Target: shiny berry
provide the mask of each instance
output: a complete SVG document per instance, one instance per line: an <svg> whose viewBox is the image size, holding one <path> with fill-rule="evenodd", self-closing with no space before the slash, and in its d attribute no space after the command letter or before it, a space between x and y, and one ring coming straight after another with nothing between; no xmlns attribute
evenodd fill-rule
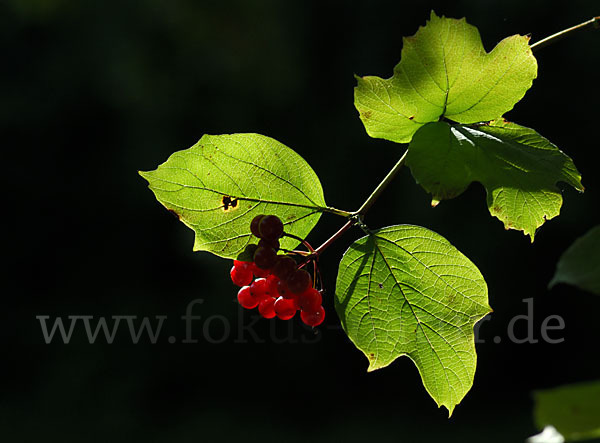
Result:
<svg viewBox="0 0 600 443"><path fill-rule="evenodd" d="M254 261L257 267L264 269L271 269L277 260L277 253L273 248L269 247L259 247L256 251L254 255Z"/></svg>
<svg viewBox="0 0 600 443"><path fill-rule="evenodd" d="M257 278L249 287L251 295L257 300L257 302L269 296L268 291L268 284L266 278Z"/></svg>
<svg viewBox="0 0 600 443"><path fill-rule="evenodd" d="M290 276L287 280L287 285L290 291L297 294L301 293L307 289L312 285L312 279L310 275L306 270L302 269L296 269Z"/></svg>
<svg viewBox="0 0 600 443"><path fill-rule="evenodd" d="M255 308L258 304L259 300L251 294L250 286L243 286L238 292L237 298L240 305L247 309L251 309Z"/></svg>
<svg viewBox="0 0 600 443"><path fill-rule="evenodd" d="M261 278L265 278L271 274L271 271L268 269L262 269L258 267L255 263L252 263L251 269L255 277Z"/></svg>
<svg viewBox="0 0 600 443"><path fill-rule="evenodd" d="M267 289L266 291L268 295L272 297L277 298L281 295L279 294L278 293L278 284L281 280L276 276L272 274L266 278L267 282Z"/></svg>
<svg viewBox="0 0 600 443"><path fill-rule="evenodd" d="M313 312L317 311L322 304L322 298L321 293L317 290L313 288L309 288L298 295L298 303L301 309L306 311Z"/></svg>
<svg viewBox="0 0 600 443"><path fill-rule="evenodd" d="M248 261L242 263L246 263L250 264L252 263L252 259L256 250L259 247L255 244L248 244L244 249L240 255L245 256L243 257L248 258Z"/></svg>
<svg viewBox="0 0 600 443"><path fill-rule="evenodd" d="M280 219L276 216L272 215L267 215L260 220L258 226L260 235L259 237L263 239L271 241L276 240L282 237L283 233L283 224Z"/></svg>
<svg viewBox="0 0 600 443"><path fill-rule="evenodd" d="M258 244L258 248L265 247L269 247L277 251L280 247L279 240L271 240L273 241L261 239Z"/></svg>
<svg viewBox="0 0 600 443"><path fill-rule="evenodd" d="M270 319L275 317L276 313L274 308L275 298L271 297L268 297L262 300L261 300L258 306L258 310L260 314L263 318Z"/></svg>
<svg viewBox="0 0 600 443"><path fill-rule="evenodd" d="M325 312L324 307L320 306L316 311L312 311L302 310L301 313L301 318L304 323L309 326L314 327L320 325L324 321L325 317Z"/></svg>
<svg viewBox="0 0 600 443"><path fill-rule="evenodd" d="M282 297L280 297L275 301L274 306L275 312L278 318L282 320L288 320L292 318L295 314L297 310L297 307L294 301L295 300L285 299Z"/></svg>
<svg viewBox="0 0 600 443"><path fill-rule="evenodd" d="M287 286L287 283L283 280L279 280L277 283L277 288L278 296L282 296L284 298L292 298L292 294Z"/></svg>
<svg viewBox="0 0 600 443"><path fill-rule="evenodd" d="M252 262L249 262L237 260L233 260L233 264L235 267L246 268L250 268L252 264Z"/></svg>
<svg viewBox="0 0 600 443"><path fill-rule="evenodd" d="M234 261L234 266L231 268L230 275L233 283L239 287L250 285L251 281L252 283L253 275L252 270L250 266L246 266L245 262ZM241 263L244 265L236 265L235 263Z"/></svg>
<svg viewBox="0 0 600 443"><path fill-rule="evenodd" d="M278 256L276 263L273 267L272 272L274 274L282 280L287 280L296 269L296 262L291 257L287 256Z"/></svg>
<svg viewBox="0 0 600 443"><path fill-rule="evenodd" d="M265 215L256 215L251 222L250 229L252 234L255 236L260 238L259 225L260 222Z"/></svg>

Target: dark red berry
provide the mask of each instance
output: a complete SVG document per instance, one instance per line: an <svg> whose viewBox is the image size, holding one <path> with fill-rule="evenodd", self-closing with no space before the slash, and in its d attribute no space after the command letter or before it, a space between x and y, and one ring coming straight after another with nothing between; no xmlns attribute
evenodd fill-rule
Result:
<svg viewBox="0 0 600 443"><path fill-rule="evenodd" d="M282 298L284 297L280 297L275 301L274 306L275 312L278 318L282 320L288 320L292 318L295 314L297 310L296 304L293 300Z"/></svg>
<svg viewBox="0 0 600 443"><path fill-rule="evenodd" d="M254 255L254 262L257 267L263 269L271 269L277 260L277 253L273 248L269 247L259 247L256 251Z"/></svg>
<svg viewBox="0 0 600 443"><path fill-rule="evenodd" d="M287 256L278 256L276 263L273 267L272 272L274 274L282 280L287 280L296 268L296 263L291 257Z"/></svg>
<svg viewBox="0 0 600 443"><path fill-rule="evenodd" d="M292 294L289 290L285 281L281 280L280 279L277 283L277 289L278 295L283 297L284 298L291 298Z"/></svg>
<svg viewBox="0 0 600 443"><path fill-rule="evenodd" d="M258 244L258 247L269 247L277 251L279 249L280 245L278 240L274 240L270 241L270 240L261 239Z"/></svg>
<svg viewBox="0 0 600 443"><path fill-rule="evenodd" d="M252 296L257 300L257 302L269 296L268 291L268 284L266 278L259 278L253 281L250 287L250 292Z"/></svg>
<svg viewBox="0 0 600 443"><path fill-rule="evenodd" d="M258 306L258 310L261 316L267 319L275 318L276 314L274 307L275 298L269 297L262 300L261 301Z"/></svg>
<svg viewBox="0 0 600 443"><path fill-rule="evenodd" d="M311 311L301 310L301 318L304 323L309 326L314 327L318 326L324 321L325 315L325 309L320 305L316 311Z"/></svg>
<svg viewBox="0 0 600 443"><path fill-rule="evenodd" d="M260 222L265 215L256 215L251 222L250 228L253 235L260 238L260 234L259 227Z"/></svg>
<svg viewBox="0 0 600 443"><path fill-rule="evenodd" d="M237 298L240 305L247 309L251 309L255 308L258 304L259 300L251 294L250 286L243 286L238 292Z"/></svg>
<svg viewBox="0 0 600 443"><path fill-rule="evenodd" d="M286 283L290 291L297 294L301 293L311 286L312 286L312 279L310 275L306 270L302 269L297 269L291 274Z"/></svg>
<svg viewBox="0 0 600 443"><path fill-rule="evenodd" d="M262 269L258 267L257 267L255 263L252 263L251 269L255 277L261 278L265 278L271 274L271 271L268 269Z"/></svg>
<svg viewBox="0 0 600 443"><path fill-rule="evenodd" d="M300 308L298 301L298 295L289 291L285 282L280 280L277 287L278 296L280 296L284 298L285 299L291 300L295 303L294 304L297 309L301 309Z"/></svg>
<svg viewBox="0 0 600 443"><path fill-rule="evenodd" d="M243 263L248 263L250 266L252 263L254 254L258 246L255 244L247 244L244 249L238 256L239 257L243 257Z"/></svg>
<svg viewBox="0 0 600 443"><path fill-rule="evenodd" d="M280 219L276 216L272 215L267 215L260 220L258 226L259 228L260 238L271 241L276 240L282 237L283 233L283 224Z"/></svg>
<svg viewBox="0 0 600 443"><path fill-rule="evenodd" d="M247 263L243 262L234 261L234 265L230 272L231 279L234 284L240 287L250 285L251 281L252 283L253 275L252 270L250 266L245 266ZM243 265L235 265L235 263L240 263Z"/></svg>
<svg viewBox="0 0 600 443"><path fill-rule="evenodd" d="M320 292L311 287L298 295L298 303L301 309L306 311L313 312L317 311L322 304L322 297Z"/></svg>

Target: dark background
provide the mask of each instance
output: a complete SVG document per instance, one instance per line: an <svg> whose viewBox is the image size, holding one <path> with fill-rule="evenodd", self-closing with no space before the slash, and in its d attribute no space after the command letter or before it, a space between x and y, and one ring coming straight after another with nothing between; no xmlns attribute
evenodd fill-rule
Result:
<svg viewBox="0 0 600 443"><path fill-rule="evenodd" d="M402 35L412 35L433 10L451 17L463 17L479 28L487 50L507 35L531 33L534 41L599 14L595 1L320 2L306 1L133 1L4 0L0 5L2 177L6 292L2 320L4 369L0 397L0 440L4 442L189 441L284 441L521 442L536 431L532 418L531 390L598 378L599 298L566 286L546 289L561 251L599 221L598 86L600 32L582 32L538 52L539 79L507 118L538 130L572 157L582 174L586 192L582 195L564 185L562 216L543 225L533 245L520 233L506 230L487 213L484 188L475 183L462 196L431 210L428 196L404 169L367 217L371 228L400 223L420 224L440 233L478 265L489 285L493 317L481 326L475 384L450 420L425 392L415 366L405 357L384 370L366 374L367 361L342 333L331 299L340 255L360 233L352 230L322 258L328 317L315 336L298 321L260 321L242 333L238 323L252 324L251 313L239 311L228 273L231 263L205 253L192 253L193 234L159 205L136 171L153 169L175 151L189 147L204 133L256 132L274 137L299 152L320 176L329 205L354 211L399 157L403 147L367 136L353 106L353 74L389 77L400 56ZM70 344L45 343L37 316L168 316L157 345L145 338L133 345L123 323L114 343L88 343L80 323ZM563 344L515 344L508 341L507 326L513 316L528 313L523 299L534 297L533 331L539 340L541 322L550 314L564 317ZM182 317L190 301L204 299L194 307L196 344L169 344L167 336L185 337ZM318 245L339 227L341 219L325 214L308 240ZM517 322L516 336L527 336L525 321Z"/></svg>

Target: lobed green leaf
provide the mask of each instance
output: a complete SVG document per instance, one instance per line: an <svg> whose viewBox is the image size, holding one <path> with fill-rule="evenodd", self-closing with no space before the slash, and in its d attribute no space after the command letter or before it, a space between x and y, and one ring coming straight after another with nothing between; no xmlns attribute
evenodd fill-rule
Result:
<svg viewBox="0 0 600 443"><path fill-rule="evenodd" d="M474 181L482 183L487 190L487 203L490 213L500 219L507 229L521 230L533 240L536 230L547 220L559 215L563 197L556 185L560 180L583 192L580 175L571 159L545 138L532 129L499 119L483 125L450 125L444 122L430 123L418 131L410 144L406 161L416 181L433 196L433 206L440 201L458 196Z"/></svg>
<svg viewBox="0 0 600 443"><path fill-rule="evenodd" d="M224 258L235 258L242 254L247 245L259 241L250 233L250 222L258 214L274 214L281 218L286 232L304 238L317 223L322 212L327 210L320 181L314 171L297 153L274 139L258 134L233 134L229 135L205 135L191 148L172 154L167 161L153 171L140 173L148 182L158 201L178 216L180 220L195 232L194 251L208 251ZM281 248L292 249L299 244L297 240L286 237L281 240Z"/></svg>
<svg viewBox="0 0 600 443"><path fill-rule="evenodd" d="M436 16L433 11L427 25L420 28L414 36L404 38L400 61L396 66L392 77L387 79L371 76L357 78L358 83L355 89L355 106L370 137L387 139L399 143L408 143L416 131L425 124L445 118L460 123L472 123L497 119L513 108L531 86L537 75L537 63L529 45L529 37L516 35L503 39L489 54L484 50L477 28L468 24L464 18L459 20Z"/></svg>
<svg viewBox="0 0 600 443"><path fill-rule="evenodd" d="M369 359L369 371L385 367L401 356L407 356L416 364L426 389L439 406L445 406L450 414L472 386L476 364L473 326L490 311L486 283L476 266L440 235L420 226L398 225L377 230L353 243L345 253L340 263L336 287L336 308L344 329L352 341Z"/></svg>

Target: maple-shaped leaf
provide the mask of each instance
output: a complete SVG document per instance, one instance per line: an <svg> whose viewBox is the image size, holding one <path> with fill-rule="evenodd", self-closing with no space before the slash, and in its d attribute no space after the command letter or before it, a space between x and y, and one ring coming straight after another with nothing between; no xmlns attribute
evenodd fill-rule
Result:
<svg viewBox="0 0 600 443"><path fill-rule="evenodd" d="M532 129L502 120L480 125L450 125L444 122L429 123L417 132L409 146L406 162L417 182L432 195L435 206L439 201L459 196L474 180L483 184L487 192L487 205L491 214L501 220L507 229L521 230L533 240L537 229L547 220L559 215L563 196L555 183L564 182L583 192L581 177L572 160L552 143Z"/></svg>
<svg viewBox="0 0 600 443"><path fill-rule="evenodd" d="M420 28L414 36L404 38L400 61L396 66L392 77L388 79L373 76L357 77L358 83L355 89L355 105L370 137L385 139L399 143L407 143L421 126L444 118L465 124L492 120L498 118L511 109L525 95L537 73L537 64L529 45L529 37L516 35L505 38L489 54L484 50L478 30L464 19L454 19L436 16L433 11L427 25Z"/></svg>

